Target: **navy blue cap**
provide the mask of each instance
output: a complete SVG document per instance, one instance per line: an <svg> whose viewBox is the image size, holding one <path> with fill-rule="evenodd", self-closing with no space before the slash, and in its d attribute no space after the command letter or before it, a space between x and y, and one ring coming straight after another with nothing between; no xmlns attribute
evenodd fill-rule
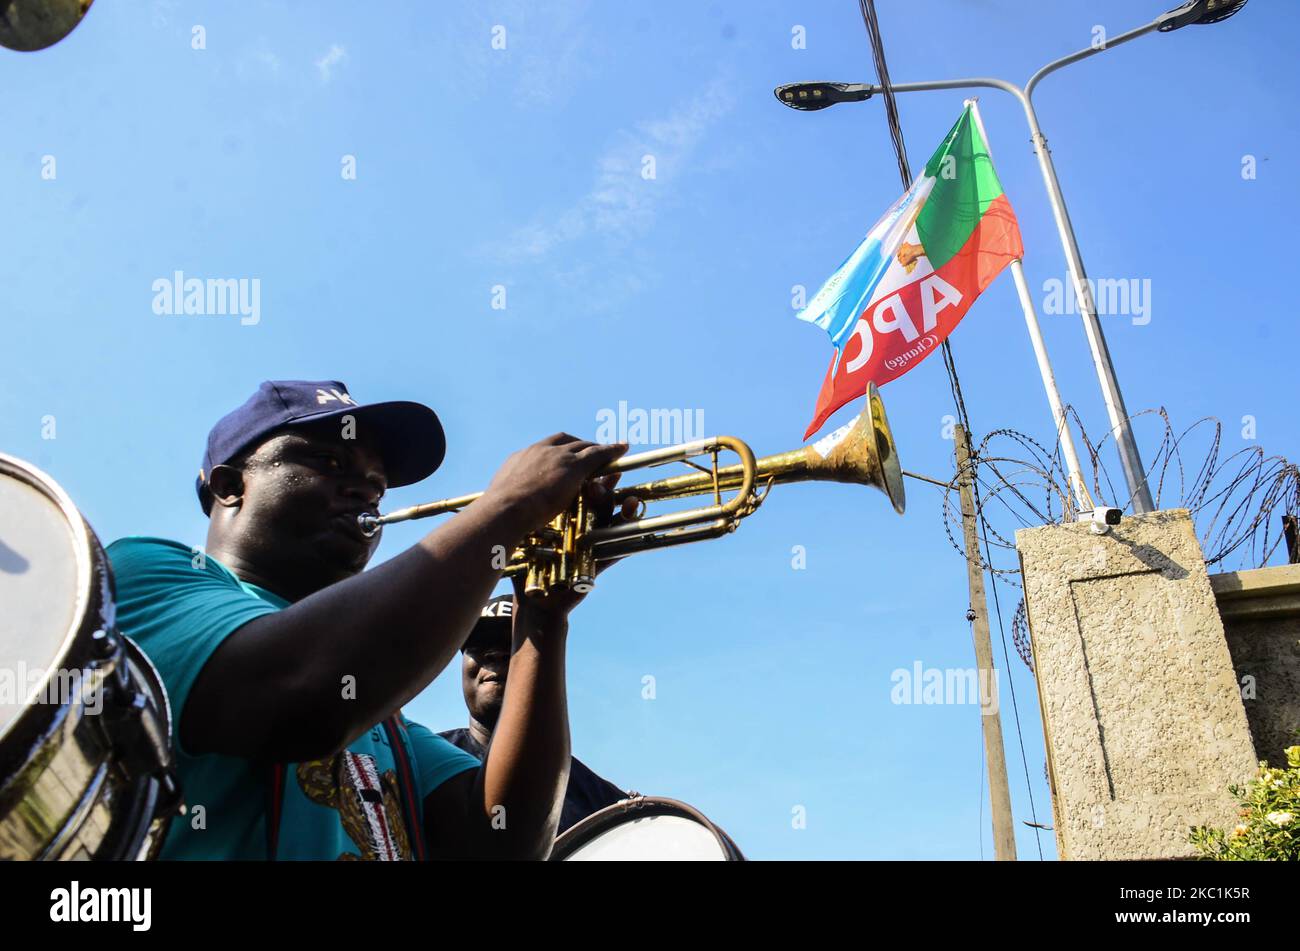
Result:
<svg viewBox="0 0 1300 951"><path fill-rule="evenodd" d="M485 640L492 642L504 635L508 637L512 629L513 619L514 596L510 593L493 597L482 609L480 616L461 649L462 654L470 642L476 638L481 642Z"/></svg>
<svg viewBox="0 0 1300 951"><path fill-rule="evenodd" d="M277 429L320 422L348 415L355 417L357 431L376 447L384 464L389 487L400 487L421 481L436 470L445 456L445 434L435 411L417 402L395 401L362 405L355 401L343 383L336 381L265 381L244 404L218 421L209 434L196 488L205 515L210 513L212 499L206 483L214 467L223 464Z"/></svg>

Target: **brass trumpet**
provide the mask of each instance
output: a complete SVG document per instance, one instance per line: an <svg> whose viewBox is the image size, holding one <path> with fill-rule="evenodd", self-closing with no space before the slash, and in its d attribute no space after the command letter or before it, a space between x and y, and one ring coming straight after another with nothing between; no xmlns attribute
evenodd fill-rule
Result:
<svg viewBox="0 0 1300 951"><path fill-rule="evenodd" d="M735 437L719 436L622 457L597 474L604 475L671 463L683 463L699 471L618 488L614 492L616 510L629 497L642 502L641 518L598 528L595 514L582 496L542 529L529 535L509 557L503 573L508 576L526 572L527 593L544 592L561 584L583 594L594 587L597 564L639 552L710 539L735 531L741 521L758 509L773 485L809 481L837 482L872 486L885 492L897 513L905 512L905 495L895 442L876 386L868 385L867 410L841 428L813 444L791 451L756 459L748 445ZM383 525L458 511L482 496L481 492L400 509L384 516L364 514L357 518L365 534L372 535ZM712 504L644 518L647 502L712 495ZM726 450L735 454L740 462L719 468L718 455ZM689 460L706 454L712 461L708 467ZM725 502L722 494L735 491Z"/></svg>

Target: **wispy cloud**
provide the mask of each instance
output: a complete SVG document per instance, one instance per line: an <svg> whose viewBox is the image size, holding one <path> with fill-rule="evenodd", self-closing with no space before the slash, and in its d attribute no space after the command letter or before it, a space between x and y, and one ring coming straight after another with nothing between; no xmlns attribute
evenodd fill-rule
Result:
<svg viewBox="0 0 1300 951"><path fill-rule="evenodd" d="M326 84L331 80L334 68L348 57L345 48L337 44L332 44L327 52L315 61L321 83Z"/></svg>
<svg viewBox="0 0 1300 951"><path fill-rule="evenodd" d="M266 36L259 36L256 40L242 50L235 62L235 71L240 80L253 80L279 77L282 65L280 58L271 48Z"/></svg>
<svg viewBox="0 0 1300 951"><path fill-rule="evenodd" d="M596 176L587 191L570 207L549 219L523 226L496 249L501 257L514 260L541 258L561 246L588 236L622 243L644 234L651 228L661 205L671 196L673 183L691 167L691 157L711 126L733 106L727 83L721 77L664 117L642 121L618 134L613 144L595 160ZM651 180L642 175L648 161L653 162L654 176Z"/></svg>
<svg viewBox="0 0 1300 951"><path fill-rule="evenodd" d="M270 80L305 89L310 86L312 73L305 60L304 51L289 54L286 61L272 46L266 36L258 36L241 49L235 61L235 72L240 80L253 82ZM334 43L323 54L311 60L314 67L314 75L321 85L329 84L337 68L349 58L345 46Z"/></svg>
<svg viewBox="0 0 1300 951"><path fill-rule="evenodd" d="M158 27L165 27L170 23L172 16L178 6L179 0L153 0L152 7L153 26Z"/></svg>
<svg viewBox="0 0 1300 951"><path fill-rule="evenodd" d="M448 9L448 53L458 58L464 95L492 95L505 83L514 102L527 106L554 106L567 100L596 70L597 61L609 55L609 45L596 32L591 22L597 17L590 0L538 3L534 0L499 0L490 4L457 4ZM505 44L502 49L493 45L494 39Z"/></svg>

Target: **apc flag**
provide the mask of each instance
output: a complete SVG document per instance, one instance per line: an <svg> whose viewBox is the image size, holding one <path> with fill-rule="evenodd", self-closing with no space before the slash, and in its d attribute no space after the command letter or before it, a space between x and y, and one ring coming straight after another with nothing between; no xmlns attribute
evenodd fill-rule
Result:
<svg viewBox="0 0 1300 951"><path fill-rule="evenodd" d="M865 392L869 380L880 386L904 374L940 346L964 316L973 301L1011 261L1023 256L1017 220L997 177L977 122L969 104L922 172L797 316L827 331L835 348L805 439L815 433L836 410Z"/></svg>

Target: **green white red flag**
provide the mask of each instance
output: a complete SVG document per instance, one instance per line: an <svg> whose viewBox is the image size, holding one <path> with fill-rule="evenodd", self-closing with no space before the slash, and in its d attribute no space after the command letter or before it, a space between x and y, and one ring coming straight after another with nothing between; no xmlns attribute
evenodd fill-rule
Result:
<svg viewBox="0 0 1300 951"><path fill-rule="evenodd" d="M797 316L825 329L836 347L804 439L815 433L836 410L863 394L870 380L881 386L907 372L936 350L958 324L975 299L1011 261L1022 257L1023 248L1016 218L1001 186L969 104L916 180Z"/></svg>

